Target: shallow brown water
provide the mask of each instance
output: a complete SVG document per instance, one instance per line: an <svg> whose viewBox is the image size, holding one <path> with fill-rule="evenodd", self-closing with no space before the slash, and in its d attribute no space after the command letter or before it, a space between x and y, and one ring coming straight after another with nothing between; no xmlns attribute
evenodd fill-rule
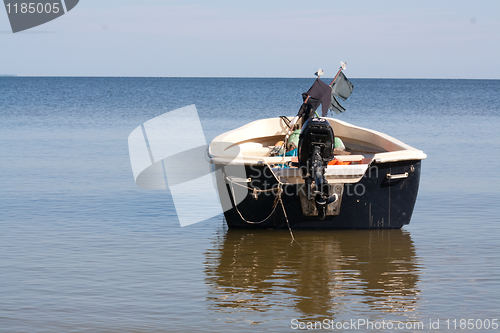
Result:
<svg viewBox="0 0 500 333"><path fill-rule="evenodd" d="M228 230L206 254L207 259L206 266L207 284L211 286L207 298L211 309L234 314L238 309L264 312L270 308L281 305L292 306L294 310L303 320L333 318L347 311L352 311L358 307L394 314L407 314L416 310L420 292L418 285L423 268L416 253L410 234L404 230L307 231L293 232L300 242L292 242L288 232Z"/></svg>

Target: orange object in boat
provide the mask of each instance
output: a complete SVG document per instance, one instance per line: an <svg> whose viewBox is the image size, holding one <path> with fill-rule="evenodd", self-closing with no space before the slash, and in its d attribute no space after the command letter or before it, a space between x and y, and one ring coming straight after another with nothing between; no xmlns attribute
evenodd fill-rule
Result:
<svg viewBox="0 0 500 333"><path fill-rule="evenodd" d="M352 163L349 161L341 161L337 159L335 159L331 160L328 164L329 165L349 165Z"/></svg>

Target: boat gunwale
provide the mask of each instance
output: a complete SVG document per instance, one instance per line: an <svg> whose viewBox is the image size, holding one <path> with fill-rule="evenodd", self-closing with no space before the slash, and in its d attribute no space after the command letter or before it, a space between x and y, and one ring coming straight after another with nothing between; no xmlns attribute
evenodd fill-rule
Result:
<svg viewBox="0 0 500 333"><path fill-rule="evenodd" d="M256 120L232 130L221 134L214 139L210 144L207 150L207 156L210 163L217 164L237 164L252 165L266 163L271 165L291 161L291 157L276 157L243 155L238 152L238 156L231 154L223 154L227 149L245 143L252 142L253 139L269 137L269 138L283 136L285 135L287 129L279 117L275 117ZM414 148L393 137L378 131L354 125L341 120L326 117L335 132L342 132L338 136L362 142L366 142L370 145L382 148L382 152L378 152L373 155L371 162L384 163L408 160L423 160L428 156L420 150ZM260 123L273 121L278 122L281 126L281 131L260 136L244 136L235 140L228 140L232 135L244 133ZM358 136L366 140L359 140L356 135L349 136L341 134L348 131L357 132ZM215 147L216 143L224 143L222 150ZM257 132L263 133L261 127ZM336 158L342 159L342 156L336 156ZM375 139L368 142L368 138ZM215 153L217 148L218 155Z"/></svg>

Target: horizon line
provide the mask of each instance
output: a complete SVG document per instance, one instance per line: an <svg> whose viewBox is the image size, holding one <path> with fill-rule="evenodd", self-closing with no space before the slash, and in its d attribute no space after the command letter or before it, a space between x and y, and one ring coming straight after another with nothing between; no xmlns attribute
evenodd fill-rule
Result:
<svg viewBox="0 0 500 333"><path fill-rule="evenodd" d="M28 75L6 74L0 74L0 78L3 77L40 77L63 78L194 78L215 78L254 79L315 79L315 77L278 77L254 76L256 77L248 76L92 76L70 75ZM349 77L349 79L388 79L395 80L399 79L404 80L500 80L500 78L415 78L409 77L405 78L399 77ZM321 78L328 79L332 78L326 77Z"/></svg>

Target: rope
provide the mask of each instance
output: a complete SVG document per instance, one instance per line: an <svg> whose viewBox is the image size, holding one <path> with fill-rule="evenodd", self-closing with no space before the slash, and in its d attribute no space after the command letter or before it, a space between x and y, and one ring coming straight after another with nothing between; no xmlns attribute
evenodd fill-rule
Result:
<svg viewBox="0 0 500 333"><path fill-rule="evenodd" d="M279 200L281 204L283 211L287 224L292 240L292 242L296 242L300 247L301 245L295 239L288 220L285 208L282 200L280 196Z"/></svg>
<svg viewBox="0 0 500 333"><path fill-rule="evenodd" d="M233 184L234 184L238 185L242 187L245 187L251 190L259 192L265 192L274 191L274 189L262 190L254 188L253 189L247 186L246 186L236 183L230 179L224 174L225 178L229 181L231 189L231 193L233 200L234 206L236 210L241 218L241 219L250 224L260 224L266 222L274 213L276 209L277 205L277 201L275 199L271 213L264 219L260 221L250 221L244 218L237 206L236 201L236 197L235 199Z"/></svg>
<svg viewBox="0 0 500 333"><path fill-rule="evenodd" d="M290 226L282 198L283 189L283 185L285 185L275 173L272 169L268 163L264 158L264 162L271 172L273 176L278 182L278 187L264 190L250 187L236 182L229 178L225 173L225 171L223 171L224 178L229 182L231 193L233 200L234 206L241 219L246 222L250 224L260 224L265 222L275 213L278 203L280 203L284 214L288 229L290 233L293 242L295 242L300 245L295 239L292 231ZM247 189L253 191L254 195L259 193L275 191L277 190L275 201L274 201L271 213L264 219L260 221L250 221L244 218L237 206L235 197L233 183L239 186ZM282 164L284 163L284 155L283 153Z"/></svg>
<svg viewBox="0 0 500 333"><path fill-rule="evenodd" d="M276 190L273 188L265 190L254 188L246 186L234 181L231 179L224 173L224 175L225 179L231 183L247 189L251 190L255 192L270 192Z"/></svg>
<svg viewBox="0 0 500 333"><path fill-rule="evenodd" d="M283 193L282 187L283 183L281 182L280 177L276 176L276 175L268 163L264 160L267 166L271 171L273 175L278 182L279 193L277 198L281 205L287 224L292 240L292 242L295 242L300 245L295 239L289 223L289 222L284 205L283 201L282 200L282 191ZM283 154L281 165L284 165L285 154ZM285 141L285 145L286 147L286 143Z"/></svg>

